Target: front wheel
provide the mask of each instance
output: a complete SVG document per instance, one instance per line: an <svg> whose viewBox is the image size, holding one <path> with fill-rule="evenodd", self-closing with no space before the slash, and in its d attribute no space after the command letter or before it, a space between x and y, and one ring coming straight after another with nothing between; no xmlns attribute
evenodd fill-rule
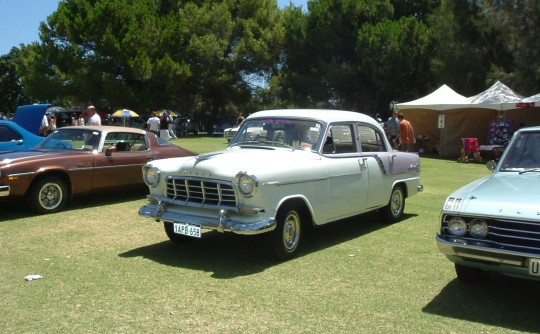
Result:
<svg viewBox="0 0 540 334"><path fill-rule="evenodd" d="M380 214L383 220L387 223L392 223L396 222L400 220L404 212L405 204L405 196L404 191L402 186L396 185L392 190L389 202L385 207L380 210Z"/></svg>
<svg viewBox="0 0 540 334"><path fill-rule="evenodd" d="M301 239L302 225L302 213L296 208L291 205L286 205L278 211L276 218L277 225L275 230L268 235L268 241L275 257L281 260L286 260L294 257L298 248Z"/></svg>
<svg viewBox="0 0 540 334"><path fill-rule="evenodd" d="M68 196L67 186L63 180L55 176L49 176L37 181L31 188L26 197L26 200L29 205L35 212L43 214L54 213L60 211L67 202Z"/></svg>

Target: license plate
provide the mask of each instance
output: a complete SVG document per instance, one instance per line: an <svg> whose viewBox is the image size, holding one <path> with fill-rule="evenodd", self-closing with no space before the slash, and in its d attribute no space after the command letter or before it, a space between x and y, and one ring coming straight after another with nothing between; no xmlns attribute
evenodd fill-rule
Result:
<svg viewBox="0 0 540 334"><path fill-rule="evenodd" d="M174 223L173 225L174 229L174 233L197 238L201 238L201 227L197 225L188 224L184 223Z"/></svg>
<svg viewBox="0 0 540 334"><path fill-rule="evenodd" d="M535 276L540 276L540 259L529 259L529 274Z"/></svg>

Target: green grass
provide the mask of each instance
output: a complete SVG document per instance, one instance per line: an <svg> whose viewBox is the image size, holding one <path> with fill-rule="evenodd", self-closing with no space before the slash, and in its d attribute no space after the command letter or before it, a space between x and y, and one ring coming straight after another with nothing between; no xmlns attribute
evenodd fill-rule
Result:
<svg viewBox="0 0 540 334"><path fill-rule="evenodd" d="M168 241L161 224L137 216L137 210L145 203L144 192L111 194L76 199L61 213L35 217L22 207L0 204L0 291L2 298L0 310L0 333L358 333L486 333L539 332L540 284L497 276L480 286L474 287L461 284L456 280L452 264L438 251L434 241L441 206L449 193L472 180L489 173L485 166L424 157L422 161L424 192L407 201L405 221L389 226L381 224L375 214L365 215L311 231L305 238L299 257L287 262L276 262L261 245L261 237L246 237L208 232L201 241L178 247ZM216 150L226 146L224 138L200 137L179 138L173 143L201 153ZM27 274L42 274L44 279L28 282L23 280Z"/></svg>

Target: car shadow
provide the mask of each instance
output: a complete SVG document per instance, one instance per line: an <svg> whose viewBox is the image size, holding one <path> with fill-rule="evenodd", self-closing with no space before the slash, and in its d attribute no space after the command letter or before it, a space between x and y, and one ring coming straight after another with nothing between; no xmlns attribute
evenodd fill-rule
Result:
<svg viewBox="0 0 540 334"><path fill-rule="evenodd" d="M509 277L498 274L491 274L487 280L481 284L473 285L462 283L457 278L448 283L433 300L421 310L426 313L504 328L511 330L540 333L540 324L537 311L540 307L540 282Z"/></svg>
<svg viewBox="0 0 540 334"><path fill-rule="evenodd" d="M142 187L140 188L130 189L130 191L112 191L105 193L100 193L86 194L82 196L76 197L68 202L62 210L62 212L72 211L86 208L101 207L105 205L115 204L138 199L144 199L148 193L148 187ZM14 202L10 202L0 201L0 212L3 212L0 216L0 222L16 219L21 219L38 216L40 215L29 209L27 205L24 201Z"/></svg>
<svg viewBox="0 0 540 334"><path fill-rule="evenodd" d="M213 232L205 232L202 238L190 240L184 244L176 244L166 241L141 247L119 254L120 257L131 258L142 257L159 263L174 267L179 267L212 273L212 277L220 279L228 279L243 276L249 276L263 271L282 262L275 259L270 252L269 248L266 244L265 235L247 236L211 231ZM305 230L301 244L295 259L371 233L387 226L381 222L376 214L367 214L347 219L318 228L310 228ZM414 217L414 215L405 215L404 220Z"/></svg>

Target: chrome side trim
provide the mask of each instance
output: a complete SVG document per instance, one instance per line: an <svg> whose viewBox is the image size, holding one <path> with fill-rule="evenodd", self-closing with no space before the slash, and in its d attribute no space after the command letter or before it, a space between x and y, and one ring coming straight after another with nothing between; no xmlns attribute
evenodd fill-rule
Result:
<svg viewBox="0 0 540 334"><path fill-rule="evenodd" d="M10 186L8 185L4 185L6 186L0 186L0 197L2 197L9 196L10 192Z"/></svg>
<svg viewBox="0 0 540 334"><path fill-rule="evenodd" d="M16 173L7 175L8 179L10 177L19 177L23 176L32 175L36 174L36 172L27 172L23 173Z"/></svg>

